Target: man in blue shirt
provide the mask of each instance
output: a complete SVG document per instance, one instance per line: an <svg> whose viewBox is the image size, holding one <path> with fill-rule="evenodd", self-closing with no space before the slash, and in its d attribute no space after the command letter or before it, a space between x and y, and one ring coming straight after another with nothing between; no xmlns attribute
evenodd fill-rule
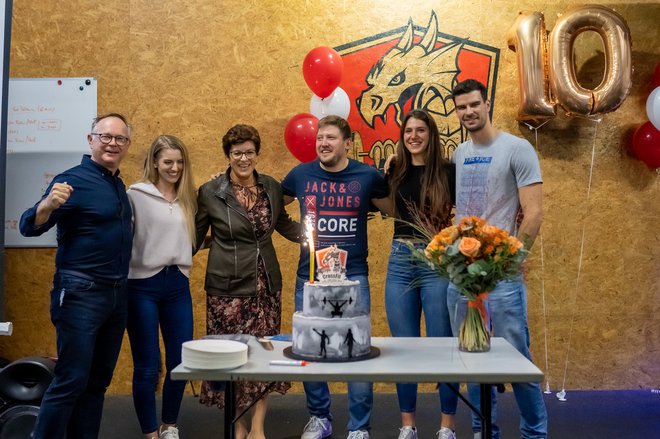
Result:
<svg viewBox="0 0 660 439"><path fill-rule="evenodd" d="M367 258L367 216L371 202L382 211L388 206L388 187L384 179L375 168L348 158L347 153L351 140L351 129L345 120L336 116L327 116L319 121L316 143L317 160L296 166L282 181L285 203L290 203L295 197L299 200L301 218L309 218L315 229L315 248L329 247L333 245L348 252L346 274L348 279L360 281L361 287L359 300L366 301L360 308L369 309L370 299ZM311 417L302 434L301 439L324 439L332 434L330 407L330 395L327 382L304 382L307 404ZM348 386L349 410L348 439L369 439L371 409L373 404L373 383L360 383L350 382ZM301 246L295 291L295 311L302 311L304 285L309 269L309 247Z"/></svg>
<svg viewBox="0 0 660 439"><path fill-rule="evenodd" d="M88 139L92 155L84 155L81 164L56 176L39 202L22 214L19 231L25 236L39 236L56 225L58 245L55 263L56 269L51 296L51 319L56 329L58 359L55 369L55 376L44 397L33 436L36 439L89 439L98 437L105 392L111 381L122 341L126 320L126 298L125 289L132 244L131 208L118 169L130 146L130 127L123 114L109 113L95 118Z"/></svg>

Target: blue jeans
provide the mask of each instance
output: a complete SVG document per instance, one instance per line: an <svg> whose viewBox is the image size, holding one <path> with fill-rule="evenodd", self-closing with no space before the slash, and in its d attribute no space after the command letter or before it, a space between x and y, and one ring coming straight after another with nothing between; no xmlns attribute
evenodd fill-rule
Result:
<svg viewBox="0 0 660 439"><path fill-rule="evenodd" d="M527 302L526 287L521 278L498 283L495 289L489 293L486 304L490 319L494 336L505 338L520 352L531 361L529 331L527 321ZM538 383L511 383L521 416L520 429L522 439L541 439L547 437L547 414L542 393ZM454 285L450 284L448 290L448 297L447 302L450 312L453 331L457 334L467 307L467 300ZM478 384L468 384L468 391L471 402L475 407L480 408L480 393ZM496 404L495 393L493 389L492 415L493 419L493 438L499 439L499 428L496 424ZM473 431L481 431L480 419L473 414L472 419Z"/></svg>
<svg viewBox="0 0 660 439"><path fill-rule="evenodd" d="M150 278L128 280L128 322L127 326L134 366L133 381L133 401L143 434L157 431L158 425L156 414L155 389L157 384L160 361L159 336L159 326L162 333L165 350L165 359L166 373L163 388L161 421L165 424L176 424L185 387L186 381L171 381L170 371L181 362L182 343L192 339L193 327L192 304L188 278L175 266L168 266Z"/></svg>
<svg viewBox="0 0 660 439"><path fill-rule="evenodd" d="M34 432L34 439L97 439L99 431L105 392L111 380L121 346L126 322L126 280L111 282L94 281L83 273L75 275L57 272L54 277L50 309L51 319L56 329L58 358L55 368L55 376L44 396Z"/></svg>
<svg viewBox="0 0 660 439"><path fill-rule="evenodd" d="M385 289L385 300L387 316L391 334L395 337L421 337L420 327L422 310L425 317L427 337L451 337L452 333L447 302L447 292L448 280L429 269L413 261L410 250L402 241L394 240L389 260ZM397 383L397 393L401 412L412 413L416 412L417 383ZM452 415L456 413L458 397L446 384L440 384L439 391L442 413ZM452 383L455 389L458 389L458 383Z"/></svg>
<svg viewBox="0 0 660 439"><path fill-rule="evenodd" d="M347 426L348 431L370 430L370 420L373 403L373 382L348 382L348 398L349 420ZM304 382L308 410L312 416L333 419L330 412L331 400L327 382ZM348 276L350 280L360 280L360 296L358 300L366 301L365 308L370 310L370 290L367 275ZM303 291L306 280L297 276L295 291L295 311L301 311L303 304Z"/></svg>

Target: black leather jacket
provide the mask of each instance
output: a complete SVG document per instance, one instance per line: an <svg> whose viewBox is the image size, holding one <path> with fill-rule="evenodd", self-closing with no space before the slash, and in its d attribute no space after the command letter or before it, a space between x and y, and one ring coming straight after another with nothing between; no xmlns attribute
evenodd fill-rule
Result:
<svg viewBox="0 0 660 439"><path fill-rule="evenodd" d="M253 225L248 218L246 210L235 197L229 178L229 169L225 174L201 186L198 193L198 208L196 220L197 249L203 242L209 227L211 227L211 244L207 264L205 283L207 294L220 296L243 297L256 295L258 256L263 257L271 291L282 290L282 278L271 236L276 229L281 235L293 242L299 242L302 233L300 224L291 219L284 208L281 186L274 178L256 173L257 183L263 186L270 201L272 218L272 225L268 235L257 241Z"/></svg>

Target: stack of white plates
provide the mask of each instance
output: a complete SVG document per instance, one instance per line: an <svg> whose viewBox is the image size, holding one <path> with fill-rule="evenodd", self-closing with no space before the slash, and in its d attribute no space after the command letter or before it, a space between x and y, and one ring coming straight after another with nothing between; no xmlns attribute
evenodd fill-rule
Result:
<svg viewBox="0 0 660 439"><path fill-rule="evenodd" d="M224 369L229 369L239 367L247 362L248 354L248 345L237 341L217 339L201 339L184 342L182 346L182 363L184 367L191 369L203 370Z"/></svg>

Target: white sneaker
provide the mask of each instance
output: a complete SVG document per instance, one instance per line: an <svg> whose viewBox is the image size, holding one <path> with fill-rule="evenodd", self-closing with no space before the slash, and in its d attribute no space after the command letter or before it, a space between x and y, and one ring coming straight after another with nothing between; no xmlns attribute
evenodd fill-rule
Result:
<svg viewBox="0 0 660 439"><path fill-rule="evenodd" d="M403 426L400 430L400 435L399 433L398 439L418 439L418 436L417 431L415 427L407 426Z"/></svg>
<svg viewBox="0 0 660 439"><path fill-rule="evenodd" d="M301 434L301 439L323 439L328 437L332 435L332 425L330 420L326 418L320 418L315 416L311 416L304 428L302 436Z"/></svg>
<svg viewBox="0 0 660 439"><path fill-rule="evenodd" d="M445 427L441 427L441 429L437 432L436 433L438 439L456 439L456 436L454 431L449 428Z"/></svg>
<svg viewBox="0 0 660 439"><path fill-rule="evenodd" d="M481 436L481 432L475 432L473 438L474 439L481 439L482 435Z"/></svg>
<svg viewBox="0 0 660 439"><path fill-rule="evenodd" d="M369 439L369 432L364 430L359 430L357 431L351 431L347 437L347 439Z"/></svg>
<svg viewBox="0 0 660 439"><path fill-rule="evenodd" d="M161 430L159 434L159 439L179 439L178 428L171 426L164 430Z"/></svg>

